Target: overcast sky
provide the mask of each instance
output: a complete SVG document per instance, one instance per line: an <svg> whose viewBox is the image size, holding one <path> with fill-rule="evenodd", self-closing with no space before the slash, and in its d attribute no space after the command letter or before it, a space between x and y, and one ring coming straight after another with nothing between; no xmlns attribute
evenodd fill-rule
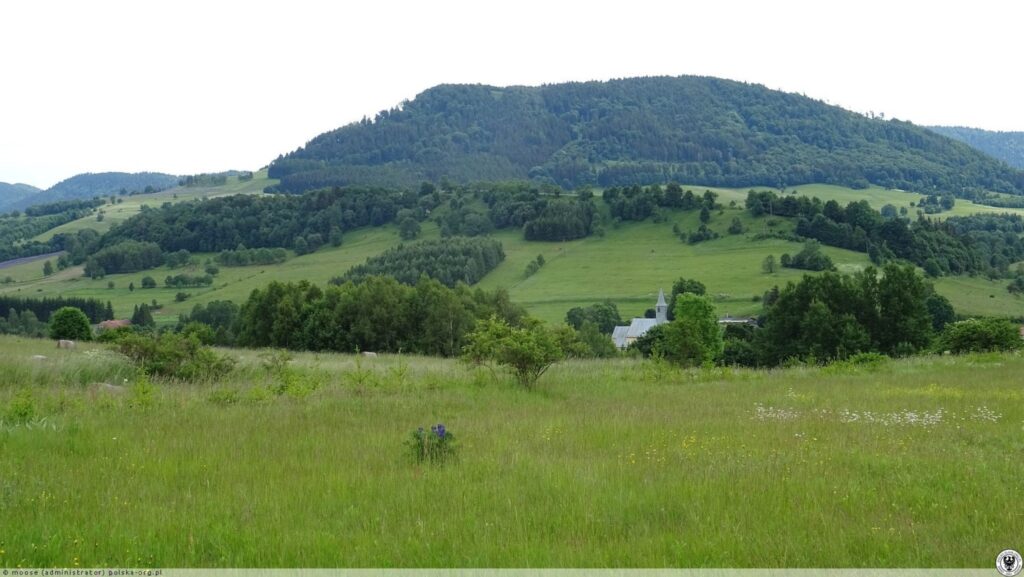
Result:
<svg viewBox="0 0 1024 577"><path fill-rule="evenodd" d="M160 2L10 0L0 4L0 182L23 182L44 188L80 172L155 171L179 174L258 168L323 132L391 107L438 83L525 85L649 75L713 75L803 94L860 112L872 111L921 124L963 125L996 130L1024 131L1024 75L1021 64L1024 4L1012 0L956 2L844 1L787 2L783 1L570 2L520 0L508 2L422 0L234 2L214 0Z"/></svg>

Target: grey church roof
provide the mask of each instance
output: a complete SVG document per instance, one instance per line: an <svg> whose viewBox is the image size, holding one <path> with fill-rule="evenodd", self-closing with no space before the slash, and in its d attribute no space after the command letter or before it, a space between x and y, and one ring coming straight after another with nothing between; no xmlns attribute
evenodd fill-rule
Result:
<svg viewBox="0 0 1024 577"><path fill-rule="evenodd" d="M658 307L662 307L667 306L667 304L664 293L663 289L659 289L658 302L657 300L656 306Z"/></svg>
<svg viewBox="0 0 1024 577"><path fill-rule="evenodd" d="M618 348L625 348L627 344L626 340L629 326L616 326L613 331L612 338L613 341Z"/></svg>
<svg viewBox="0 0 1024 577"><path fill-rule="evenodd" d="M659 324L657 319L649 318L633 318L631 323L628 328L627 338L638 338L644 335L649 330L658 324Z"/></svg>

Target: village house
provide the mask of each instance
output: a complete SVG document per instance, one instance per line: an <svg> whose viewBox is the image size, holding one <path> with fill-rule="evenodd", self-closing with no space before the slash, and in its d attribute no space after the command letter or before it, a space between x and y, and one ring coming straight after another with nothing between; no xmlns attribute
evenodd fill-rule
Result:
<svg viewBox="0 0 1024 577"><path fill-rule="evenodd" d="M131 321L126 319L116 319L112 320L108 320L100 322L96 327L98 330L102 331L111 330L124 327L127 327L131 325Z"/></svg>

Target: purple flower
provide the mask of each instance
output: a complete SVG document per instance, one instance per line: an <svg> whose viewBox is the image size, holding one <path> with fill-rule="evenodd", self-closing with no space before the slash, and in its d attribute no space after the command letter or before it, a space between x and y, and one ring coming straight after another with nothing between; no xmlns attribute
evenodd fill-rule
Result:
<svg viewBox="0 0 1024 577"><path fill-rule="evenodd" d="M438 424L434 429L439 438L444 439L446 434L445 426L442 424Z"/></svg>

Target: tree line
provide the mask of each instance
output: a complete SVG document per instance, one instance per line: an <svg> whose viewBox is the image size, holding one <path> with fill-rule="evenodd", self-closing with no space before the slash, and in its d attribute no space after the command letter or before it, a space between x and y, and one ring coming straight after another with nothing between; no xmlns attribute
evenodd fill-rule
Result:
<svg viewBox="0 0 1024 577"><path fill-rule="evenodd" d="M300 244L307 250L327 244L340 245L344 231L366 226L378 226L395 221L403 209L414 215L422 215L421 198L413 191L405 191L363 188L333 188L296 196L287 195L271 196L237 195L170 204L144 211L111 229L103 238L103 246L110 246L124 240L132 240L156 243L165 253L184 249L193 252L217 252L236 249L241 245L246 248L294 248L298 251ZM423 206L432 207L432 200L428 196Z"/></svg>
<svg viewBox="0 0 1024 577"><path fill-rule="evenodd" d="M288 257L287 251L282 248L274 248L246 249L243 245L233 250L223 250L214 257L215 261L222 266L237 266L266 265L279 264L286 261Z"/></svg>
<svg viewBox="0 0 1024 577"><path fill-rule="evenodd" d="M823 203L819 199L793 196L780 196L773 192L750 190L745 206L752 216L774 215L797 218L795 233L802 237L817 240L824 244L867 253L877 265L892 259L902 259L923 267L929 275L986 274L995 277L1008 276L1011 264L1024 259L1024 242L1020 235L1024 225L1019 215L996 214L950 217L941 221L921 217L912 222L897 215L884 216L864 200L848 203L844 208L833 199Z"/></svg>
<svg viewBox="0 0 1024 577"><path fill-rule="evenodd" d="M720 329L721 343L710 337L710 356L695 356L692 351L684 355L672 341L672 330L666 325L655 326L632 346L644 355L661 355L686 363L699 364L708 360L728 365L773 367L792 362L821 363L843 360L861 354L904 356L942 350L964 351L1019 348L1021 342L1014 325L1004 320L985 321L981 326L999 337L994 342L988 333L979 334L974 324L966 329L958 322L952 306L910 265L888 263L880 270L871 267L852 275L830 272L804 277L798 282L768 291L762 299L764 307L756 325L739 324ZM675 303L685 294L700 298L699 287L683 286L679 297L672 296ZM702 319L714 313L700 313L706 306L690 304ZM673 304L674 317L680 320L678 304Z"/></svg>
<svg viewBox="0 0 1024 577"><path fill-rule="evenodd" d="M387 275L404 284L415 285L423 275L436 280L448 287L453 287L458 283L475 284L504 260L505 256L501 243L495 239L483 238L452 237L440 240L426 240L408 244L402 244L367 259L366 263L353 267L343 275L332 279L331 284L340 284L350 281L359 282L371 276Z"/></svg>
<svg viewBox="0 0 1024 577"><path fill-rule="evenodd" d="M506 292L471 289L461 282L450 289L437 280L422 277L413 285L403 284L391 277L371 276L358 283L349 282L321 288L304 281L297 283L272 283L263 289L256 289L239 309L235 331L237 344L249 347L276 347L301 350L400 352L448 356L459 355L466 338L477 320L495 317L517 326L527 317L522 308L510 301Z"/></svg>
<svg viewBox="0 0 1024 577"><path fill-rule="evenodd" d="M626 187L611 187L604 190L603 199L608 206L611 217L622 220L643 221L655 214L659 208L676 209L687 211L701 209L712 210L716 208L717 194L707 189L699 196L691 190L684 191L679 184L673 182L664 187L656 185L641 187L637 185Z"/></svg>
<svg viewBox="0 0 1024 577"><path fill-rule="evenodd" d="M15 216L15 212L0 216L0 261L40 255L63 250L62 244L63 238L52 238L46 241L31 240L36 236L61 225L81 218L91 213L96 206L104 204L104 200L90 200L88 201L64 201L31 207L25 210L24 216Z"/></svg>
<svg viewBox="0 0 1024 577"><path fill-rule="evenodd" d="M104 302L97 299L74 297L57 297L27 298L4 295L0 295L0 310L7 311L15 311L19 314L29 310L39 319L44 322L48 320L51 313L64 307L74 307L84 312L93 324L114 318L112 306L109 301Z"/></svg>

